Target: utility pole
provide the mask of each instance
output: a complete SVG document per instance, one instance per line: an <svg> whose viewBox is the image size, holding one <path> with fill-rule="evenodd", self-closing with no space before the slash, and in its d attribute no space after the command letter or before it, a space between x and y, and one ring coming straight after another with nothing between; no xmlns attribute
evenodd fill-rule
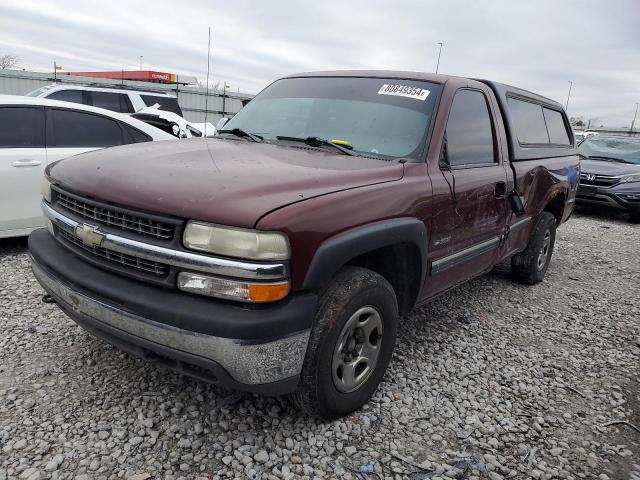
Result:
<svg viewBox="0 0 640 480"><path fill-rule="evenodd" d="M210 58L211 36L211 28L209 25L208 30L208 38L207 61L207 74L206 79L205 102L205 116L204 120L205 124L205 129L204 136L207 137L207 131L208 109L209 86L210 64Z"/></svg>
<svg viewBox="0 0 640 480"><path fill-rule="evenodd" d="M225 116L225 112L226 104L225 106L226 100L226 91L228 86L226 81L224 81L223 88L222 110L222 112L223 117Z"/></svg>
<svg viewBox="0 0 640 480"><path fill-rule="evenodd" d="M572 81L569 81L570 87L569 85L569 90L567 99L565 109L566 112L568 110L568 106L571 92L572 88Z"/></svg>
<svg viewBox="0 0 640 480"><path fill-rule="evenodd" d="M139 56L139 69L141 72L142 68L142 62L143 56L141 56L143 55Z"/></svg>
<svg viewBox="0 0 640 480"><path fill-rule="evenodd" d="M62 67L58 65L56 61L53 62L54 70L54 81L57 82L57 72L58 70L62 70Z"/></svg>
<svg viewBox="0 0 640 480"><path fill-rule="evenodd" d="M441 42L437 42L437 43L439 46L439 51L437 63L436 69L435 73L437 74L438 72L441 55L443 43Z"/></svg>
<svg viewBox="0 0 640 480"><path fill-rule="evenodd" d="M636 107L634 116L629 133L632 135L638 111L638 107L639 103L637 102L635 103Z"/></svg>

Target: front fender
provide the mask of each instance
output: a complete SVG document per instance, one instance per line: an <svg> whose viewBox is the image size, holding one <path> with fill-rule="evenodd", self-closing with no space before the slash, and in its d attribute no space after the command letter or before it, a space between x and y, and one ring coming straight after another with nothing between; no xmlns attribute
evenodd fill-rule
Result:
<svg viewBox="0 0 640 480"><path fill-rule="evenodd" d="M357 227L332 237L327 240L317 249L303 282L303 289L317 290L325 286L338 271L349 261L359 256L381 248L399 244L411 244L416 246L420 254L421 282L424 281L426 270L427 246L427 231L423 222L415 218L406 217L385 220Z"/></svg>

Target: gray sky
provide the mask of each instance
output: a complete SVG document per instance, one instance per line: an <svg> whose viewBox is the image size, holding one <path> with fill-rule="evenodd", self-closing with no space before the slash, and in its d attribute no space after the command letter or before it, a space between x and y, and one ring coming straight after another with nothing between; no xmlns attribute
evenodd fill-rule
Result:
<svg viewBox="0 0 640 480"><path fill-rule="evenodd" d="M21 0L2 0L0 23L0 52L20 55L22 68L50 72L54 59L66 70L137 69L140 54L144 56L143 68L195 75L204 80L206 73L207 26L212 26L211 74L214 82L225 80L243 91L256 92L278 77L295 72L326 69L391 69L435 71L438 51L437 42L444 42L439 73L494 79L525 88L565 103L570 80L574 81L568 115L583 115L610 126L630 126L636 103L640 101L640 0L519 0L449 1L413 0L403 1L315 0L224 1L213 0L127 1L59 0L52 2Z"/></svg>

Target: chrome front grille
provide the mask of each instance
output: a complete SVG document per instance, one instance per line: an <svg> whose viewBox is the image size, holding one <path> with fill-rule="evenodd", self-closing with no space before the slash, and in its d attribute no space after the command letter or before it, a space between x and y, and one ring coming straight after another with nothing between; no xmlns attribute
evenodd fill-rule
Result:
<svg viewBox="0 0 640 480"><path fill-rule="evenodd" d="M612 186L616 184L620 181L620 178L615 176L600 175L585 173L581 173L580 178L580 183L584 185L589 185L603 187L608 187Z"/></svg>
<svg viewBox="0 0 640 480"><path fill-rule="evenodd" d="M253 262L201 254L177 248L170 242L153 242L138 238L134 239L129 236L101 229L99 225L86 224L77 214L72 216L61 206L52 194L52 204L44 200L41 205L44 215L49 221L48 226L50 231L61 244L86 260L107 269L145 281L169 288L176 288L175 278L178 271L193 271L229 278L263 281L279 281L289 278L289 262ZM181 226L176 219L175 234L179 238ZM54 191L59 194L59 188Z"/></svg>
<svg viewBox="0 0 640 480"><path fill-rule="evenodd" d="M133 232L138 234L152 237L163 240L172 240L175 232L174 225L133 214L128 214L106 205L99 205L92 202L85 201L78 197L69 195L56 188L55 192L56 198L56 202L61 208L74 213L86 219L102 224L118 228L124 231Z"/></svg>
<svg viewBox="0 0 640 480"><path fill-rule="evenodd" d="M170 267L165 264L141 258L133 255L125 254L101 247L90 246L86 245L72 233L62 228L57 228L57 236L62 240L73 248L82 250L104 261L132 270L136 270L139 272L151 274L158 276L164 276L169 273Z"/></svg>

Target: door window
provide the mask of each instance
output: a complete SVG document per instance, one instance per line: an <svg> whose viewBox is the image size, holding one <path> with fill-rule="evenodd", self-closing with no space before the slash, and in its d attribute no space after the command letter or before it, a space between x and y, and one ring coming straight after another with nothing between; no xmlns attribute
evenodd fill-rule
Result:
<svg viewBox="0 0 640 480"><path fill-rule="evenodd" d="M95 91L90 92L92 101L92 105L101 108L122 113L132 113L133 109L127 94L119 93Z"/></svg>
<svg viewBox="0 0 640 480"><path fill-rule="evenodd" d="M446 127L446 144L448 164L452 166L486 164L494 164L496 160L494 148L494 141L492 123L486 99L482 92L474 90L460 90L454 98Z"/></svg>
<svg viewBox="0 0 640 480"><path fill-rule="evenodd" d="M130 137L131 138L125 142L127 143L136 143L152 141L152 138L148 135L127 124L121 123L122 128L123 127Z"/></svg>
<svg viewBox="0 0 640 480"><path fill-rule="evenodd" d="M49 109L49 117L47 133L47 145L51 147L106 147L124 144L122 131L117 121L101 116L84 112L59 109Z"/></svg>
<svg viewBox="0 0 640 480"><path fill-rule="evenodd" d="M179 116L183 116L183 113L180 107L176 98L165 96L145 95L141 95L142 100L144 101L145 105L149 107L158 104L160 110L172 112L178 114Z"/></svg>
<svg viewBox="0 0 640 480"><path fill-rule="evenodd" d="M36 107L26 107L0 106L0 148L31 148L44 147L44 109Z"/></svg>
<svg viewBox="0 0 640 480"><path fill-rule="evenodd" d="M79 90L62 90L51 93L46 98L57 100L65 101L82 104L84 103L83 98L83 91Z"/></svg>

